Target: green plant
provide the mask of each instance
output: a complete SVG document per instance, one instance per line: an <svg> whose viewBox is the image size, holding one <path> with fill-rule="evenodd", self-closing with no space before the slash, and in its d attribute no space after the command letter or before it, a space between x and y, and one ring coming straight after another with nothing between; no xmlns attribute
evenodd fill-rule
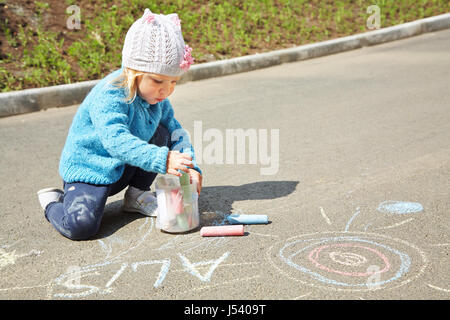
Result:
<svg viewBox="0 0 450 320"><path fill-rule="evenodd" d="M66 6L75 5L80 7L82 18L82 28L78 30L65 30L67 37L66 42L60 33L51 32L46 26L50 12L50 5L42 0L33 2L39 27L29 26L11 26L7 18L0 22L0 27L5 37L3 58L0 62L0 90L5 91L16 90L30 87L60 84L101 78L121 65L121 53L124 37L131 24L148 8L154 12L167 14L177 12L181 19L183 32L186 41L193 49L193 55L197 63L204 62L211 54L218 58L228 58L265 51L294 46L367 31L366 22L368 18L367 7L374 4L379 6L381 17L381 28L450 11L450 2L446 0L265 0L194 1L174 0L149 1L142 0L65 0ZM85 9L89 5L90 10Z"/></svg>

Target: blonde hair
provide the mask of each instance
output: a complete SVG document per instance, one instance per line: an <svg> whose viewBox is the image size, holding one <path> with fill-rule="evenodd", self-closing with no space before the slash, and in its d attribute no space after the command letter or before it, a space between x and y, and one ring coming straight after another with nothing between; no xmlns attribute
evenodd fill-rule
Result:
<svg viewBox="0 0 450 320"><path fill-rule="evenodd" d="M116 78L111 81L111 84L117 87L124 89L127 95L125 99L126 103L132 104L137 94L137 77L146 73L125 67L120 75Z"/></svg>

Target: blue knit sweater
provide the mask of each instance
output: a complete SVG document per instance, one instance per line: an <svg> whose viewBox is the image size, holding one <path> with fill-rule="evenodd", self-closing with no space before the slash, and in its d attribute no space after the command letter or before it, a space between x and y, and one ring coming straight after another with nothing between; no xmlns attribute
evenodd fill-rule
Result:
<svg viewBox="0 0 450 320"><path fill-rule="evenodd" d="M128 104L123 100L126 96L124 89L113 86L109 82L119 76L123 69L119 69L113 72L97 83L88 94L78 109L71 125L61 157L58 171L65 182L82 182L100 185L111 184L119 180L123 173L126 164L138 167L144 170L165 174L169 147L160 147L148 143L160 123L166 127L171 135L174 130L183 128L174 117L174 111L168 99L154 105L150 105L143 99L138 94L132 104ZM170 147L172 149L181 142L184 147L176 150L190 154L193 159L194 169L202 173L195 160L195 155L191 144L180 139Z"/></svg>

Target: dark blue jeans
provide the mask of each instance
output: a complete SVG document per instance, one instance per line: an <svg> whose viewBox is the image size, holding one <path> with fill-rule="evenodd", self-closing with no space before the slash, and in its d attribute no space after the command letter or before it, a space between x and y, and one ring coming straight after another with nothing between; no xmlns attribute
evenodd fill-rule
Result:
<svg viewBox="0 0 450 320"><path fill-rule="evenodd" d="M96 185L79 182L68 183L64 182L64 200L62 203L56 202L50 203L45 210L45 215L48 221L64 236L73 240L85 240L95 235L98 231L103 215L105 205L108 197L117 194L128 186L132 186L142 190L150 190L150 187L157 175L155 172L148 172L136 167L126 165L123 175L116 183L109 185ZM170 138L168 130L160 124L149 143L161 146L166 146L170 147Z"/></svg>

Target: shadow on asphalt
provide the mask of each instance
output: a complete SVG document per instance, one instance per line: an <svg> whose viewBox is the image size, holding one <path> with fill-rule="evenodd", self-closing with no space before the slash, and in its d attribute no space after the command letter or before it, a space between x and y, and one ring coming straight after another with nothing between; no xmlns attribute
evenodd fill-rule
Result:
<svg viewBox="0 0 450 320"><path fill-rule="evenodd" d="M300 181L264 181L246 184L239 186L213 186L203 187L201 195L199 198L199 210L201 217L201 226L223 224L226 216L232 212L234 201L259 200L269 200L289 196L295 189ZM121 208L122 200L119 200L106 204L100 229L94 239L106 238L133 221L145 218L143 215L136 213L123 212Z"/></svg>

